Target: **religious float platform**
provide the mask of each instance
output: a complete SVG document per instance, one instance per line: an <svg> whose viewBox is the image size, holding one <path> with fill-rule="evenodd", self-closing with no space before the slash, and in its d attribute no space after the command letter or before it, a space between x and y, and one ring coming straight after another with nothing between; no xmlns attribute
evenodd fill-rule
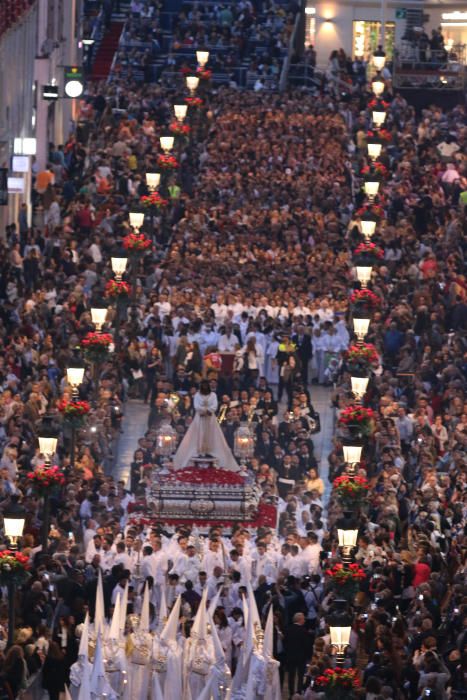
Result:
<svg viewBox="0 0 467 700"><path fill-rule="evenodd" d="M262 491L247 472L234 472L220 468L212 456L193 458L188 467L176 471L153 470L146 492L146 500L132 503L130 522L137 524L152 525L164 523L171 525L183 524L210 527L215 525L224 527L239 524L254 528L259 526L276 527L276 506L261 501Z"/></svg>

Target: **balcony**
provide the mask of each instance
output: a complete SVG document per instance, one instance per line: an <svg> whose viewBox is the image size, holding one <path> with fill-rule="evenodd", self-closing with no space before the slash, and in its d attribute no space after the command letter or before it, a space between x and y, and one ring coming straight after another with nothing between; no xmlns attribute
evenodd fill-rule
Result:
<svg viewBox="0 0 467 700"><path fill-rule="evenodd" d="M449 46L449 50L435 51L422 51L418 46L407 41L403 41L395 53L393 76L393 84L395 89L430 90L446 92L459 92L464 90L465 86L467 50L466 45Z"/></svg>

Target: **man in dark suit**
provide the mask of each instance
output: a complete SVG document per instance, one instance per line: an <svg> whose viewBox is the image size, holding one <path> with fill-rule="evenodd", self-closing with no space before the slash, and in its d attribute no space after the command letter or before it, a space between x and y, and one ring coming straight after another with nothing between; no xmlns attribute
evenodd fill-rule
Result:
<svg viewBox="0 0 467 700"><path fill-rule="evenodd" d="M288 684L290 698L296 692L301 693L303 689L303 679L305 672L307 663L311 656L313 643L312 637L305 627L305 615L301 612L297 612L293 618L293 624L288 627L286 631L284 642L286 661L286 667L288 674Z"/></svg>
<svg viewBox="0 0 467 700"><path fill-rule="evenodd" d="M306 388L308 381L308 364L312 356L312 349L311 338L303 325L300 325L297 330L297 334L293 335L292 340L297 348L297 354L301 362L301 374L303 382Z"/></svg>

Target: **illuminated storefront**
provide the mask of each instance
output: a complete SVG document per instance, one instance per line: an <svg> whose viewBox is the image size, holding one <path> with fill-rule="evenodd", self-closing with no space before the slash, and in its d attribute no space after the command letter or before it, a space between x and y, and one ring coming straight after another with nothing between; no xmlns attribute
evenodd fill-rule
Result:
<svg viewBox="0 0 467 700"><path fill-rule="evenodd" d="M352 58L361 57L368 61L381 42L380 36L381 30L381 21L353 20L353 45ZM385 22L385 32L384 47L388 60L392 59L394 49L395 29L395 22Z"/></svg>

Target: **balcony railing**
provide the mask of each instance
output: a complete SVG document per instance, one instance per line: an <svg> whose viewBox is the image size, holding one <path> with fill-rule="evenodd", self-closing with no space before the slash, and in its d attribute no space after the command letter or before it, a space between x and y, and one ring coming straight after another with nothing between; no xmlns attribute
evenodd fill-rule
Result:
<svg viewBox="0 0 467 700"><path fill-rule="evenodd" d="M431 51L410 42L403 42L395 53L393 81L395 88L404 88L459 91L464 89L466 72L467 54L465 45L452 46L449 50Z"/></svg>

